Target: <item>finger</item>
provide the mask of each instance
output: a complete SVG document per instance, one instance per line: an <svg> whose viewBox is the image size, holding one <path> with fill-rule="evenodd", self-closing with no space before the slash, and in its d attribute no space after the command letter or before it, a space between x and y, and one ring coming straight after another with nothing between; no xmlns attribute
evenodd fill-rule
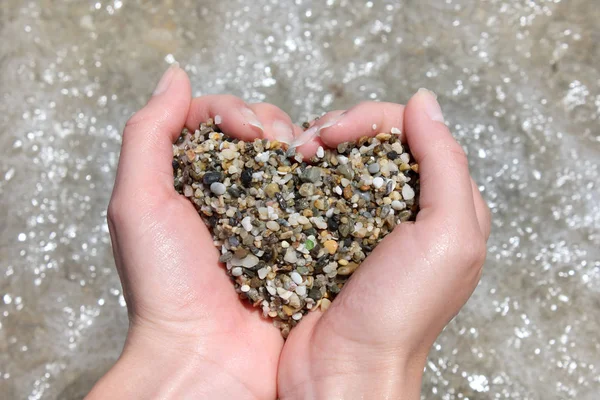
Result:
<svg viewBox="0 0 600 400"><path fill-rule="evenodd" d="M257 138L262 138L264 134L264 127L255 112L241 99L232 95L208 95L192 99L191 104L185 125L188 129L195 130L201 123L211 119L218 125L221 130L230 136L246 141L251 141Z"/></svg>
<svg viewBox="0 0 600 400"><path fill-rule="evenodd" d="M404 132L412 153L419 164L419 171L421 191L419 200L421 210L417 216L417 221L428 219L432 213L444 217L451 217L451 221L459 223L463 222L476 221L475 209L467 158L463 149L456 141L445 124L442 112L434 94L423 89L413 96L406 106L404 118ZM435 219L436 223L444 220Z"/></svg>
<svg viewBox="0 0 600 400"><path fill-rule="evenodd" d="M478 187L473 179L471 179L471 183L473 196L477 218L481 231L487 241L489 237L491 232L491 214L490 210L488 206L484 200Z"/></svg>
<svg viewBox="0 0 600 400"><path fill-rule="evenodd" d="M268 139L274 139L284 143L290 144L294 139L296 133L300 133L301 129L297 126L294 125L288 114L276 106L268 103L256 103L248 105L256 115L264 128L264 137Z"/></svg>
<svg viewBox="0 0 600 400"><path fill-rule="evenodd" d="M161 193L168 193L173 190L172 149L172 144L180 134L181 130L184 125L191 99L191 89L189 80L186 73L175 64L165 72L151 98L145 107L132 116L127 123L123 133L122 146L115 186L115 193L125 190L129 193L140 193L154 190Z"/></svg>
<svg viewBox="0 0 600 400"><path fill-rule="evenodd" d="M404 106L399 104L384 102L363 102L351 108L346 112L337 116L337 118L329 120L322 124L320 119L316 125L321 125L320 134L321 139L326 146L331 147L335 147L339 144L345 142L358 140L361 136L373 136L381 132L390 133L399 133L403 126Z"/></svg>
<svg viewBox="0 0 600 400"><path fill-rule="evenodd" d="M342 113L346 112L343 110L336 110L327 113L323 116L316 120L311 122L308 129L297 134L294 142L292 145L296 148L296 152L307 158L313 157L319 147L327 147L323 142L319 136L321 130L333 125Z"/></svg>

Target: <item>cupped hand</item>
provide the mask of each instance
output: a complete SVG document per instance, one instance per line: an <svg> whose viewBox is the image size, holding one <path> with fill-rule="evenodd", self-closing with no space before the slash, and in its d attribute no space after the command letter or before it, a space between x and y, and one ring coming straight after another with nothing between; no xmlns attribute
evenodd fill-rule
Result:
<svg viewBox="0 0 600 400"><path fill-rule="evenodd" d="M172 145L185 125L193 130L209 118L220 120L222 130L245 141L264 136L291 142L296 129L288 116L276 107L266 104L247 105L235 96L208 96L191 99L190 81L184 71L174 65L165 73L148 104L128 121L123 134L122 148L114 189L108 211L108 220L117 268L121 279L130 319L130 327L124 350L118 362L91 392L90 398L203 398L272 399L276 397L276 377L278 360L283 343L279 330L240 300L223 268L218 261L219 254L205 225L190 202L175 191L173 186Z"/></svg>
<svg viewBox="0 0 600 400"><path fill-rule="evenodd" d="M363 103L345 112L332 112L317 121L313 130L320 134L299 150L309 154L319 145L333 147L342 142L354 140L361 136L401 129L419 166L421 190L420 195L420 209L415 222L398 225L364 261L325 313L315 312L307 316L289 335L280 358L278 379L280 399L357 399L361 398L386 399L418 399L423 369L429 349L446 324L455 316L474 290L479 280L486 253L486 242L490 232L490 212L470 176L466 156L445 125L441 110L433 93L421 89L405 106L389 103Z"/></svg>

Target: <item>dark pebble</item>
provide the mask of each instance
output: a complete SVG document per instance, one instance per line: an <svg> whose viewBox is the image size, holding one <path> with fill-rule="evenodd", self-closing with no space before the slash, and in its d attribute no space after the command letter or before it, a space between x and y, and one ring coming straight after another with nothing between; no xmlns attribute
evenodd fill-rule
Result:
<svg viewBox="0 0 600 400"><path fill-rule="evenodd" d="M333 217L327 220L327 225L329 230L333 232L335 232L338 230L339 226L339 222L335 220L338 219Z"/></svg>
<svg viewBox="0 0 600 400"><path fill-rule="evenodd" d="M209 186L214 183L217 182L222 182L223 178L223 176L222 172L214 171L209 171L204 174L203 179L203 184L207 186Z"/></svg>
<svg viewBox="0 0 600 400"><path fill-rule="evenodd" d="M229 252L225 252L227 253L221 255L218 262L225 263L229 261L233 258L233 253Z"/></svg>
<svg viewBox="0 0 600 400"><path fill-rule="evenodd" d="M173 160L172 163L173 170L176 171L178 170L180 166L178 161L177 160Z"/></svg>
<svg viewBox="0 0 600 400"><path fill-rule="evenodd" d="M397 159L399 156L399 154L395 151L391 150L393 151L388 152L387 155L388 159L393 160Z"/></svg>
<svg viewBox="0 0 600 400"><path fill-rule="evenodd" d="M282 195L280 192L277 192L276 194L275 192L275 196L281 209L284 210L288 209L287 208L287 204Z"/></svg>
<svg viewBox="0 0 600 400"><path fill-rule="evenodd" d="M239 189L235 187L229 187L227 190L231 197L236 198L240 197L242 193L243 192Z"/></svg>
<svg viewBox="0 0 600 400"><path fill-rule="evenodd" d="M249 187L251 185L252 181L252 176L253 170L249 168L242 170L242 172L240 178L242 183L245 187Z"/></svg>
<svg viewBox="0 0 600 400"><path fill-rule="evenodd" d="M316 301L320 300L322 298L322 294L320 289L316 287L314 287L310 289L307 296Z"/></svg>
<svg viewBox="0 0 600 400"><path fill-rule="evenodd" d="M240 243L239 239L235 236L232 236L228 238L228 239L230 246L234 247L238 247L240 244Z"/></svg>

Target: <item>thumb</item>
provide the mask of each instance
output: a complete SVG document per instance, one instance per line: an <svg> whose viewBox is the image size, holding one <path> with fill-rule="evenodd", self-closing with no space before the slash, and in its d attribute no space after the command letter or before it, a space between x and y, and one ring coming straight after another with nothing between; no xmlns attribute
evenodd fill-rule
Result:
<svg viewBox="0 0 600 400"><path fill-rule="evenodd" d="M179 135L184 126L191 102L191 89L188 75L177 65L171 65L163 75L147 104L129 119L123 133L121 152L114 191L115 195L123 194L126 198L135 193L139 195L150 190L156 194L156 190L164 194L173 191L172 150L172 144Z"/></svg>

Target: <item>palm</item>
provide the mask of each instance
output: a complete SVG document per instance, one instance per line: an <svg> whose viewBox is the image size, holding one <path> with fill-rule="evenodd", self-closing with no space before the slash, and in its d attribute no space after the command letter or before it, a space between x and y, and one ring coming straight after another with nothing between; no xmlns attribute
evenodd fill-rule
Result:
<svg viewBox="0 0 600 400"><path fill-rule="evenodd" d="M220 369L246 386L258 399L271 392L272 388L262 384L265 380L274 381L278 358L283 341L278 330L267 321L260 318L239 299L233 288L231 281L218 261L218 252L206 227L189 201L173 191L165 196L164 204L156 208L156 214L149 219L153 221L148 237L150 241L144 248L153 250L149 257L162 263L153 267L157 272L152 277L160 291L144 297L144 304L139 308L153 314L159 323L167 322L171 328L198 337L198 341L207 341L211 344L203 356L213 369Z"/></svg>

